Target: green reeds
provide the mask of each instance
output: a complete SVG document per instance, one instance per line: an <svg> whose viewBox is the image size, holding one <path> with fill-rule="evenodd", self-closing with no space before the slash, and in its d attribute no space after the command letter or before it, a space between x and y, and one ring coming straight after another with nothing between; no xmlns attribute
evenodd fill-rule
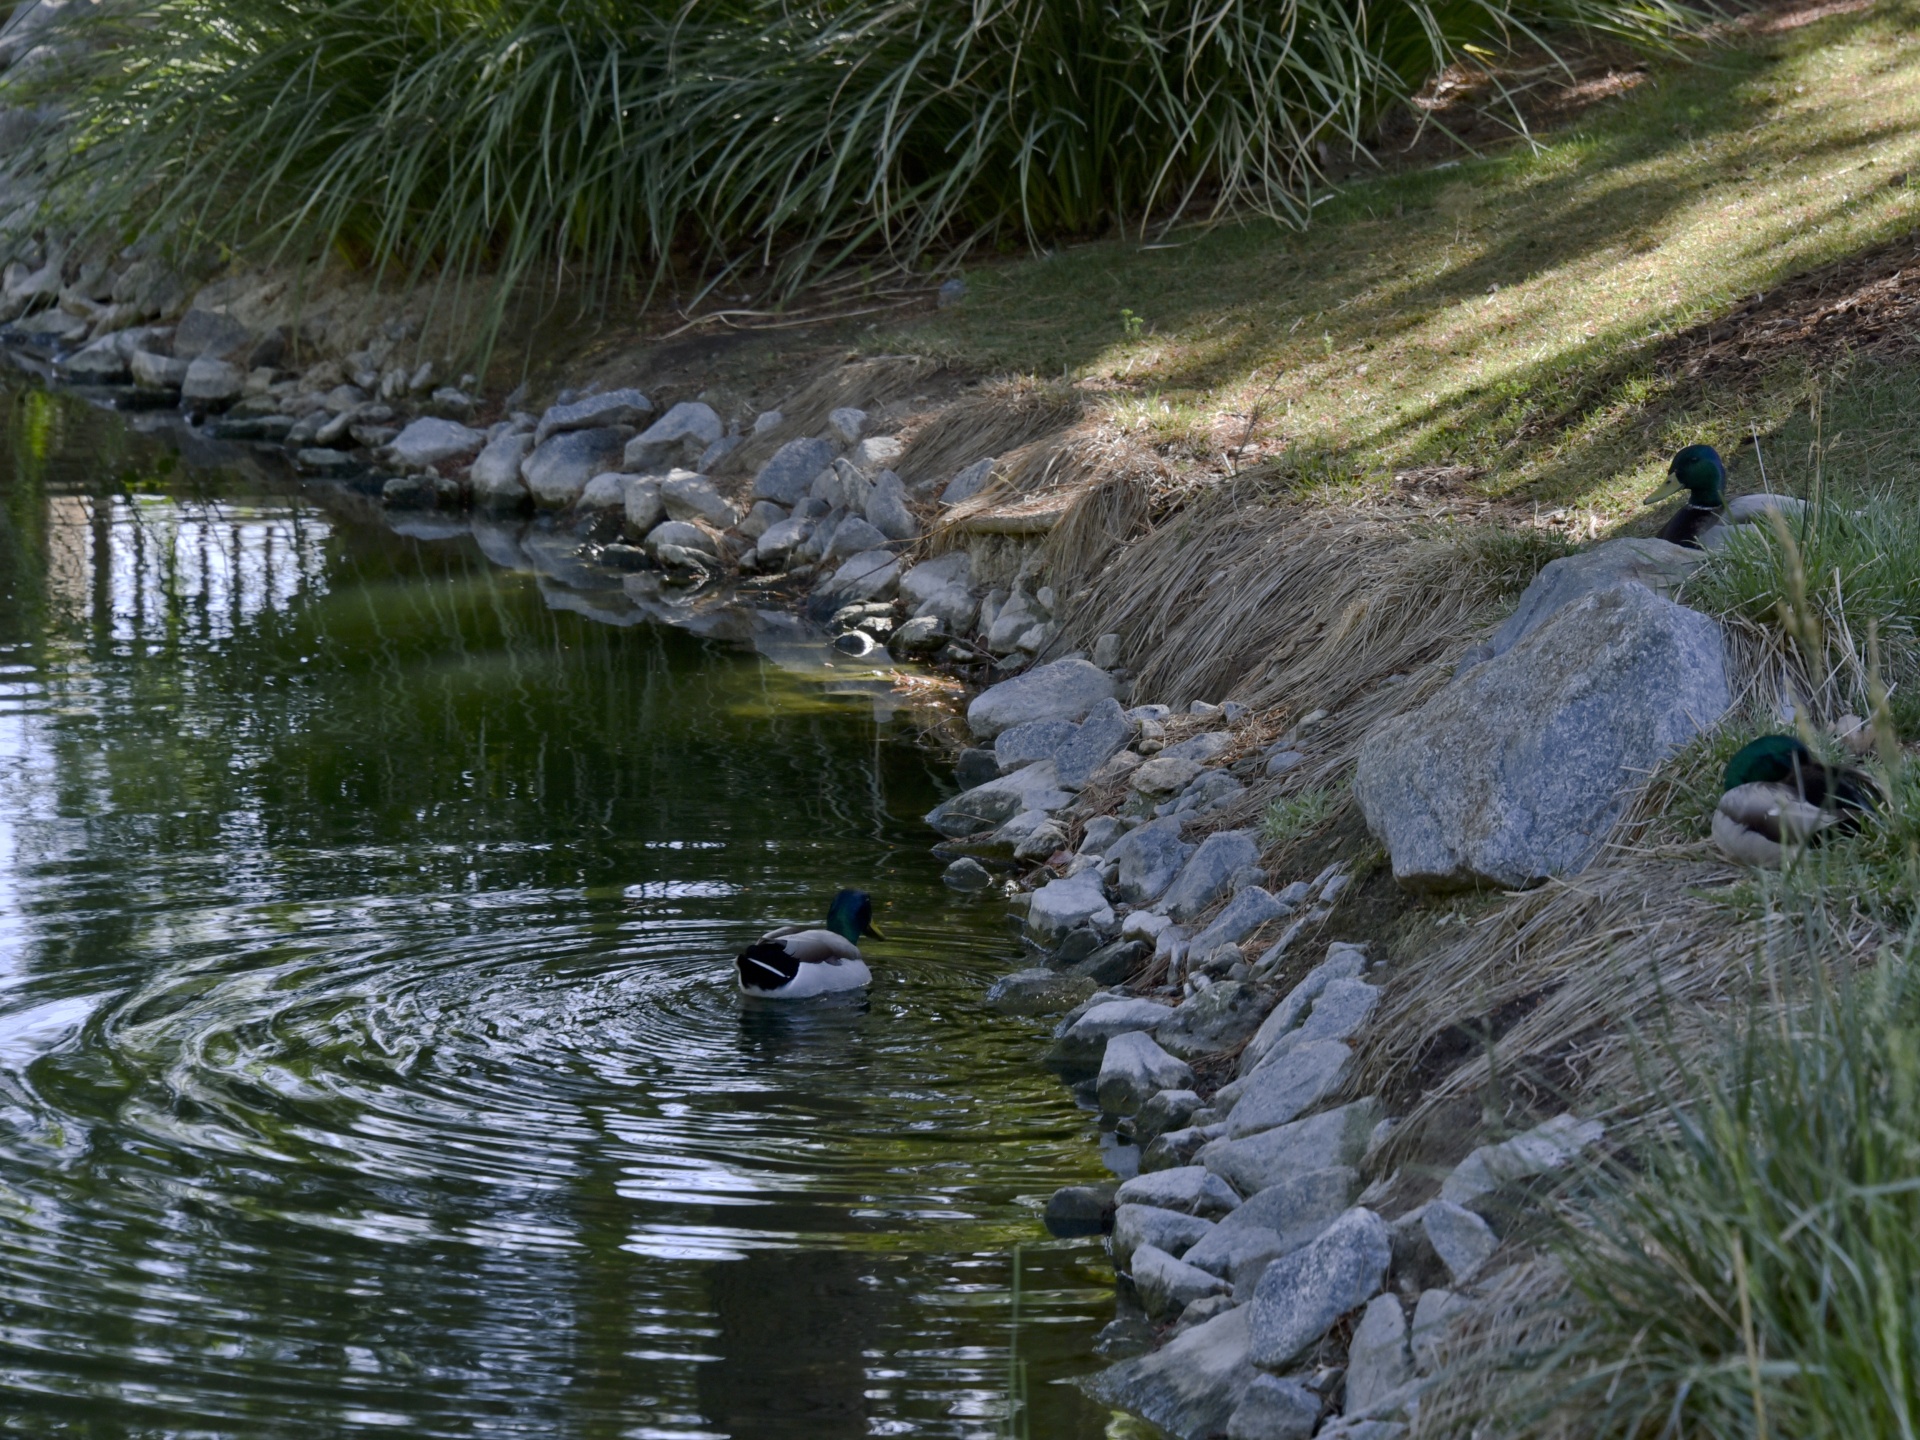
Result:
<svg viewBox="0 0 1920 1440"><path fill-rule="evenodd" d="M252 254L338 255L376 270L488 283L496 324L506 295L536 279L634 301L669 279L683 300L708 286L782 293L851 260L907 266L986 243L1080 234L1182 214L1245 211L1299 221L1309 212L1320 147L1361 144L1381 111L1452 60L1575 30L1661 43L1692 19L1684 0L693 0L141 0L91 19L90 48L53 82L73 121L45 156L87 223Z"/></svg>

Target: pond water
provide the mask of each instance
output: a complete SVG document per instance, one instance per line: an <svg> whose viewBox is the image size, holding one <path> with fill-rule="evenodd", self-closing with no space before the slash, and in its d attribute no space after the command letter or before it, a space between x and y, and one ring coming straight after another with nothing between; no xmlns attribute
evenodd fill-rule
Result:
<svg viewBox="0 0 1920 1440"><path fill-rule="evenodd" d="M1107 1418L1069 1386L1113 1304L1098 1243L1045 1241L1037 1217L1052 1187L1100 1175L1092 1123L1038 1063L1045 1023L993 1015L980 996L1016 953L1001 905L947 893L918 816L939 798L942 775L909 719L833 684L809 647L725 644L660 626L597 624L548 578L493 565L471 537L411 538L249 472L179 466L170 447L77 400L18 385L0 395L0 1285L0 1433L25 1436L997 1436L1007 1392L1013 1247L1025 1243L1018 1355L1028 1368L1034 1437L1098 1437ZM734 991L730 956L772 922L814 918L842 883L873 891L885 930L866 1003L752 1004Z"/></svg>

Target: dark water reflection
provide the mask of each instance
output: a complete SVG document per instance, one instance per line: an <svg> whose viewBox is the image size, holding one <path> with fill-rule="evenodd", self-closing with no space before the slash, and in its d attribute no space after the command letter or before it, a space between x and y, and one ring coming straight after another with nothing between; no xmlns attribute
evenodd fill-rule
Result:
<svg viewBox="0 0 1920 1440"><path fill-rule="evenodd" d="M1097 1246L1033 1244L1043 1195L1098 1169L1087 1123L1037 1064L1036 1025L984 1013L979 993L1011 953L998 908L946 894L916 818L938 795L911 728L744 650L649 626L614 629L551 607L535 579L493 567L471 540L413 541L234 477L160 476L159 450L98 413L27 390L6 396L0 502L0 1432L25 1436L983 1436L997 1433L1006 1380L1011 1247L1029 1242L1021 1354L1031 1367L1035 1437L1098 1436L1105 1419L1066 1386L1110 1302ZM728 956L776 917L809 917L849 881L876 892L889 933L868 1003L750 1009L732 991Z"/></svg>

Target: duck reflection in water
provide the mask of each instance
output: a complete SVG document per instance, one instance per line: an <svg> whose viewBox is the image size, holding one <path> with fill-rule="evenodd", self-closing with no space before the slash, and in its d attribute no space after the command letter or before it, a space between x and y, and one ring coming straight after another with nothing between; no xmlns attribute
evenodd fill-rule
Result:
<svg viewBox="0 0 1920 1440"><path fill-rule="evenodd" d="M739 1262L716 1265L710 1273L711 1298L719 1332L715 1342L721 1362L698 1366L699 1403L709 1425L735 1440L844 1440L868 1435L866 1354L894 1326L896 1305L888 1289L871 1284L861 1271L862 1255L842 1250L756 1250Z"/></svg>

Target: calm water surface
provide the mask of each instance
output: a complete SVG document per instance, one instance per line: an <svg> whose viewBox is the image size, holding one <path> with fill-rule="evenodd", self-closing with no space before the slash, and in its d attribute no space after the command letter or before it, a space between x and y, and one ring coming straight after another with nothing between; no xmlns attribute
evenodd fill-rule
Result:
<svg viewBox="0 0 1920 1440"><path fill-rule="evenodd" d="M918 816L939 797L939 775L910 726L797 666L658 626L596 624L552 579L492 565L472 537L408 538L243 474L186 470L109 414L18 387L0 396L0 1227L0 1433L27 1436L984 1436L998 1434L1007 1378L1012 1246L1027 1242L1021 1337L1043 1440L1100 1436L1106 1419L1068 1386L1112 1302L1098 1245L1041 1242L1037 1210L1053 1186L1099 1174L1091 1125L1038 1064L1040 1024L986 1013L979 996L1014 953L1000 907L944 892ZM873 890L887 931L869 1001L776 1009L741 1002L729 957L771 922L815 916L844 882Z"/></svg>

